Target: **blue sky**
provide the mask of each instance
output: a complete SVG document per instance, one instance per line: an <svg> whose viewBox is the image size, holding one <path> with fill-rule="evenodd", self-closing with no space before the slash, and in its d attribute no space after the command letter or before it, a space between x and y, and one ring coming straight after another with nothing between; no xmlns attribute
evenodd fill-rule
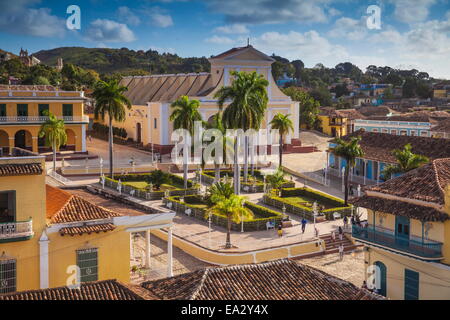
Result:
<svg viewBox="0 0 450 320"><path fill-rule="evenodd" d="M209 56L226 50L232 47L245 45L248 37L256 48L268 54L274 53L290 59L302 59L309 68L318 63L331 67L340 62L350 61L363 69L371 64L405 68L416 68L436 77L450 78L450 0L375 0L367 1L345 0L148 0L129 1L109 0L14 0L10 1L0 0L0 48L16 53L23 47L31 52L63 46L107 47L116 48L126 47L137 50L155 49L161 52L172 52L184 57L193 56ZM81 8L81 30L68 30L65 25L67 7L74 4ZM381 9L381 30L367 29L367 9L369 5L378 5Z"/></svg>

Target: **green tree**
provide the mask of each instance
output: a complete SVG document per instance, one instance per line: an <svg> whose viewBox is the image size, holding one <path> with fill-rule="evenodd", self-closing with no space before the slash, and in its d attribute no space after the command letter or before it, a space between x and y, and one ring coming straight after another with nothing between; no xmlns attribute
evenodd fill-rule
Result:
<svg viewBox="0 0 450 320"><path fill-rule="evenodd" d="M244 198L233 193L227 198L223 197L210 209L207 211L207 215L211 214L215 214L226 217L227 221L227 231L225 248L227 249L232 248L231 239L231 230L232 222L239 223L243 220L247 220L253 218L253 213L247 208L243 206L245 202Z"/></svg>
<svg viewBox="0 0 450 320"><path fill-rule="evenodd" d="M45 146L52 147L53 155L53 171L56 171L56 153L60 146L65 145L67 141L67 134L66 134L64 121L61 119L56 119L58 118L47 110L43 114L49 118L41 125L38 135L41 138L45 137Z"/></svg>
<svg viewBox="0 0 450 320"><path fill-rule="evenodd" d="M279 131L279 142L280 146L279 159L279 166L281 169L282 165L282 156L284 145L284 138L290 131L294 131L294 129L292 121L290 118L290 114L285 115L281 113L277 113L274 117L270 122L271 128Z"/></svg>
<svg viewBox="0 0 450 320"><path fill-rule="evenodd" d="M173 125L174 129L184 129L188 131L192 138L194 135L195 121L202 121L201 115L199 111L200 102L197 100L190 100L188 96L182 96L170 105L173 109L173 110L170 116L170 121L173 121ZM183 167L184 188L187 189L187 179L188 165L187 152L184 156Z"/></svg>
<svg viewBox="0 0 450 320"><path fill-rule="evenodd" d="M249 129L259 129L267 107L268 97L266 88L269 84L267 80L261 75L254 72L249 73L232 71L230 74L235 79L230 86L224 86L216 92L215 96L218 100L219 109L222 110L225 103L229 103L223 112L223 123L225 128L230 129L242 129L246 131ZM238 142L236 138L234 149L234 163L235 171L234 175L235 183L235 190L236 194L240 194L240 170L238 162ZM244 157L245 161L244 168L244 180L247 181L248 163L248 138L245 137Z"/></svg>
<svg viewBox="0 0 450 320"><path fill-rule="evenodd" d="M172 181L170 174L162 171L163 170L153 170L148 176L148 180L147 178L148 183L152 183L158 191L161 187L161 185L166 184L170 184Z"/></svg>
<svg viewBox="0 0 450 320"><path fill-rule="evenodd" d="M403 149L397 149L393 150L393 154L396 159L397 163L393 165L389 165L383 170L382 174L385 180L387 180L393 176L391 175L398 174L402 174L419 167L429 162L429 158L425 156L420 155L412 153L412 146L408 142Z"/></svg>
<svg viewBox="0 0 450 320"><path fill-rule="evenodd" d="M113 126L112 124L113 120L117 122L121 122L125 121L126 115L125 107L131 110L132 106L130 101L124 94L128 89L128 88L119 84L118 80L113 80L109 82L99 81L96 85L93 94L95 101L94 115L97 120L100 115L103 121L108 114L109 128L109 154L110 176L112 179L114 175L113 168Z"/></svg>
<svg viewBox="0 0 450 320"><path fill-rule="evenodd" d="M320 111L320 103L313 98L306 92L297 88L293 87L288 88L281 90L293 100L300 102L300 125L305 125L308 129L312 129L318 118L318 115Z"/></svg>
<svg viewBox="0 0 450 320"><path fill-rule="evenodd" d="M233 187L231 183L227 182L222 182L220 181L215 183L208 189L209 195L209 201L214 204L216 204L224 199L231 197L234 193Z"/></svg>
<svg viewBox="0 0 450 320"><path fill-rule="evenodd" d="M345 171L344 181L345 187L345 204L347 207L348 203L349 181L349 174L351 169L355 166L356 162L356 158L360 158L364 156L364 152L361 147L359 143L362 137L352 137L349 141L345 141L339 138L335 139L336 146L330 149L335 156L343 158L346 162Z"/></svg>
<svg viewBox="0 0 450 320"><path fill-rule="evenodd" d="M266 180L272 189L275 189L279 191L281 190L281 188L285 182L285 173L282 169L281 167L278 167L276 171L273 174L269 175L266 176Z"/></svg>

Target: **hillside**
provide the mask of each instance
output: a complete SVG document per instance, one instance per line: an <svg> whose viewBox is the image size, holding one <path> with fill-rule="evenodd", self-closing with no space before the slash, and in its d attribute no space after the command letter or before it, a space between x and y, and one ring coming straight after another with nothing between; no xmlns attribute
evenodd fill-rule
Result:
<svg viewBox="0 0 450 320"><path fill-rule="evenodd" d="M86 69L91 69L96 71L101 74L121 73L125 75L130 74L150 74L173 73L208 72L210 67L206 58L182 58L174 54L165 53L161 54L154 50L144 51L140 50L136 51L125 48L120 49L98 48L68 47L62 47L49 50L42 50L33 54L43 63L52 66L56 65L57 60L59 57L63 58L64 63L70 63Z"/></svg>

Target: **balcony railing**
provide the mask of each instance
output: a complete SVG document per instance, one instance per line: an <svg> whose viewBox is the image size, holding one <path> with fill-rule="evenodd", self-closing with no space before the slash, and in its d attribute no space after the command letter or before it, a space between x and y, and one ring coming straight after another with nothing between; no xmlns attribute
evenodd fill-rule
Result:
<svg viewBox="0 0 450 320"><path fill-rule="evenodd" d="M410 239L401 238L395 235L395 231L387 229L373 229L373 226L361 227L354 225L352 228L352 237L363 242L371 243L390 248L412 256L423 258L423 259L438 260L442 258L442 243L426 239L415 237L410 237Z"/></svg>
<svg viewBox="0 0 450 320"><path fill-rule="evenodd" d="M48 120L48 117L44 116L4 116L0 117L0 124L9 123L42 123ZM74 122L79 122L88 123L89 121L89 117L87 116L57 116L58 120L59 119L65 120L63 121L67 123Z"/></svg>
<svg viewBox="0 0 450 320"><path fill-rule="evenodd" d="M32 220L27 221L17 222L12 222L0 223L0 242L24 240L28 239L34 235L32 224Z"/></svg>

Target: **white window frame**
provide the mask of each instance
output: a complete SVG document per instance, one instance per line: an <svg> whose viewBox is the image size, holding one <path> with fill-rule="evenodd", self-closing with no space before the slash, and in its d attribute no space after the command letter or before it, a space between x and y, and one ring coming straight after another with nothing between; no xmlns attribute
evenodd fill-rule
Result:
<svg viewBox="0 0 450 320"><path fill-rule="evenodd" d="M391 129L390 134L395 135L397 135L397 132L399 132L395 129Z"/></svg>

